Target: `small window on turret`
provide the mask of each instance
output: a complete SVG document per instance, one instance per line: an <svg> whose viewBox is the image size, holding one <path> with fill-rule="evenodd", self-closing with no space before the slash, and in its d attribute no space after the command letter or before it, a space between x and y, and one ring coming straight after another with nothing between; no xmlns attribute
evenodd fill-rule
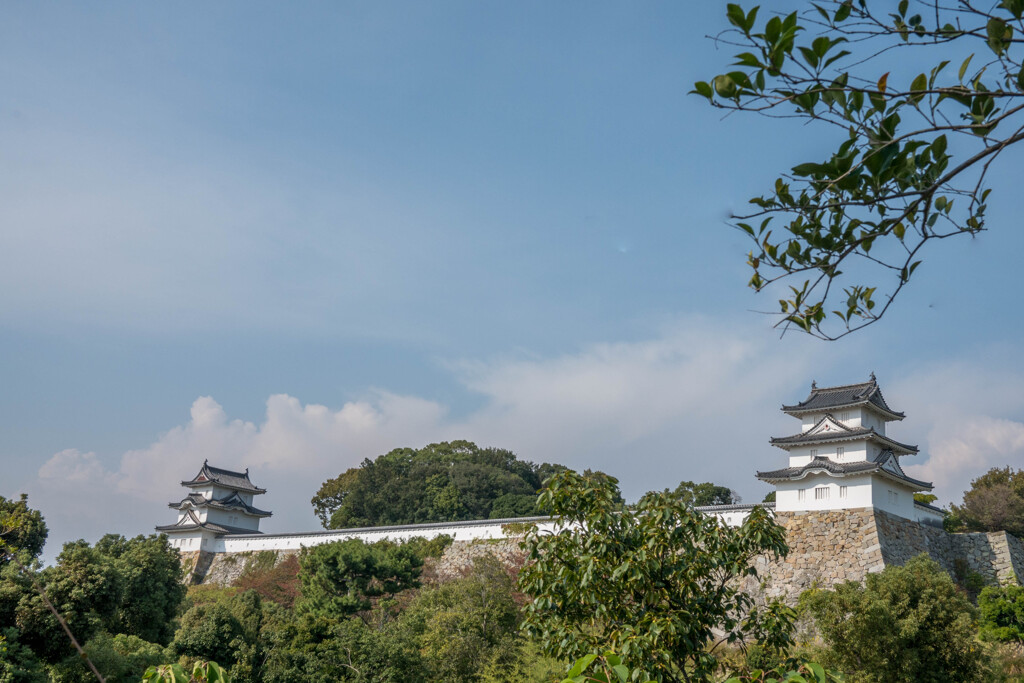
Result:
<svg viewBox="0 0 1024 683"><path fill-rule="evenodd" d="M803 502L806 498L806 489L799 489L798 492L798 500Z"/></svg>
<svg viewBox="0 0 1024 683"><path fill-rule="evenodd" d="M837 460L841 460L844 458L845 452L845 447L839 446L836 451Z"/></svg>
<svg viewBox="0 0 1024 683"><path fill-rule="evenodd" d="M840 485L839 490L839 497L842 498L846 498L848 494L848 487L845 485Z"/></svg>
<svg viewBox="0 0 1024 683"><path fill-rule="evenodd" d="M811 449L810 451L810 455L813 459L814 458L818 456L818 449Z"/></svg>
<svg viewBox="0 0 1024 683"><path fill-rule="evenodd" d="M851 419L851 414L849 411L845 411L841 413L840 420L844 423L848 423Z"/></svg>
<svg viewBox="0 0 1024 683"><path fill-rule="evenodd" d="M829 491L830 491L828 487L816 487L814 490L816 500L825 500L829 499Z"/></svg>

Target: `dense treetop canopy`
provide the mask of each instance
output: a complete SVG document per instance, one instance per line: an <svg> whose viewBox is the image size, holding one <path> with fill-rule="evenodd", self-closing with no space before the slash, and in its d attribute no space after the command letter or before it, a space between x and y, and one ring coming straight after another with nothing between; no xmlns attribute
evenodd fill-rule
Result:
<svg viewBox="0 0 1024 683"><path fill-rule="evenodd" d="M729 488L709 482L695 483L691 481L682 481L672 494L683 502L694 507L735 504L741 502L738 494Z"/></svg>
<svg viewBox="0 0 1024 683"><path fill-rule="evenodd" d="M951 513L946 522L947 529L954 531L1006 531L1018 537L1024 537L1024 472L1005 467L992 469L971 482L971 488L964 493L962 505L952 505Z"/></svg>
<svg viewBox="0 0 1024 683"><path fill-rule="evenodd" d="M9 500L0 495L0 566L6 561L6 553L17 552L27 554L31 559L41 555L48 533L47 527L40 511L29 508L26 495L22 494L18 501Z"/></svg>
<svg viewBox="0 0 1024 683"><path fill-rule="evenodd" d="M350 469L323 484L311 502L324 527L329 529L527 516L539 514L536 505L537 493L548 476L565 468L558 465L542 464L519 460L512 451L496 448L482 448L467 440L431 444L420 449L398 448L373 460L367 459L358 467Z"/></svg>

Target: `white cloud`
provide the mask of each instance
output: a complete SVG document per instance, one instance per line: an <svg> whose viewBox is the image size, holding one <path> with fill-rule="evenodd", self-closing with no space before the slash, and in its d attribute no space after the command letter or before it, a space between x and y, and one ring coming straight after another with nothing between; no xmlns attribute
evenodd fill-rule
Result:
<svg viewBox="0 0 1024 683"><path fill-rule="evenodd" d="M1020 391L1024 376L1011 359L1013 349L989 349L974 359L930 365L910 374L894 385L894 392L899 392L904 409L908 412L907 426L916 425L915 432L926 434L916 463L905 468L912 476L934 482L941 504L958 503L972 480L994 467L1024 468L1024 395ZM907 429L900 425L892 431Z"/></svg>
<svg viewBox="0 0 1024 683"><path fill-rule="evenodd" d="M261 503L276 513L264 526L268 530L285 531L315 527L309 500L322 481L392 448L460 438L512 449L524 458L602 469L620 478L626 495L634 498L646 490L674 485L683 478L720 481L740 490L749 498L763 494L752 472L781 464L782 454L766 446L767 436L790 427L776 411L780 398L793 394L795 377L803 385L818 352L792 353L793 343L773 345L746 331L694 318L645 341L596 344L577 353L547 358L518 358L455 364L451 367L469 391L483 395L483 407L468 415L452 419L444 405L423 398L373 390L365 398L336 408L304 403L297 397L276 394L267 398L265 414L258 423L230 418L213 397L199 397L192 405L189 422L166 431L146 447L123 453L117 466L105 471L94 454L74 451L55 454L26 489L47 516L58 542L81 534L92 539L105 532L144 533L173 518L165 503L183 495L178 482L194 473L204 459L225 468L250 468L254 481L270 490ZM106 512L87 529L73 521L84 505ZM55 480L78 484L76 498L49 494Z"/></svg>
<svg viewBox="0 0 1024 683"><path fill-rule="evenodd" d="M105 470L96 454L69 450L55 454L40 468L37 479L27 487L31 500L45 512L58 542L79 536L94 538L105 532L144 533L173 517L165 504L183 495L178 481L192 475L204 459L228 468L250 468L254 481L270 490L261 503L276 513L264 526L269 531L290 531L316 527L308 501L322 481L392 448L459 438L512 449L524 458L606 470L620 479L626 496L634 498L647 490L673 486L682 479L711 480L738 489L747 500L758 500L769 487L754 480L754 471L782 465L785 455L767 444L768 436L793 432L796 423L778 412L779 402L800 399L810 377L832 376L857 381L861 374L858 347L809 344L789 339L782 344L704 319L692 319L645 341L595 344L576 353L544 358L514 358L452 364L451 369L468 390L483 396L482 406L468 415L452 417L442 403L373 389L362 399L333 408L281 394L268 397L263 417L257 422L232 419L212 397L196 398L188 421L160 435L148 446L123 453L117 466ZM909 413L907 421L891 425L894 438L922 442L922 457L907 469L915 476L934 481L943 503L960 494L972 478L995 466L1024 464L1024 400L1015 392L1021 378L967 363L922 369L882 384L892 405Z"/></svg>
<svg viewBox="0 0 1024 683"><path fill-rule="evenodd" d="M1012 466L1019 469L1024 463L1024 423L981 416L970 416L936 426L929 434L929 456L927 463L907 469L929 478L934 482L937 494L946 502L960 503L961 493L968 488L970 481L993 467Z"/></svg>

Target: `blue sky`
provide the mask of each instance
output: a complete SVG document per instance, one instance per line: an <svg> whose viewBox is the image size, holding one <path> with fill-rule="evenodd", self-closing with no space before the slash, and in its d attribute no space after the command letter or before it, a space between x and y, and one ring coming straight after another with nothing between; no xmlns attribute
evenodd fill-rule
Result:
<svg viewBox="0 0 1024 683"><path fill-rule="evenodd" d="M249 467L269 490L270 531L313 527L308 500L323 479L391 448L462 437L514 449L524 458L604 469L620 478L628 497L691 478L728 484L753 501L767 490L751 474L783 460L766 439L795 429L778 404L803 398L810 381L846 383L876 372L891 402L909 416L892 434L922 447L917 474L935 480L946 503L991 465L1024 465L1022 310L1015 276L1023 246L1020 150L1004 158L994 181L987 234L930 249L914 281L883 323L835 344L776 334L755 310L772 306L746 289L745 242L724 220L791 165L826 152L830 137L792 122L722 116L686 92L727 65L729 54L704 37L724 28L724 3L305 3L221 3L215 5L8 3L0 10L0 150L0 495L26 491L51 522L53 547L70 538L145 532L171 518L164 505L206 457L223 466Z"/></svg>

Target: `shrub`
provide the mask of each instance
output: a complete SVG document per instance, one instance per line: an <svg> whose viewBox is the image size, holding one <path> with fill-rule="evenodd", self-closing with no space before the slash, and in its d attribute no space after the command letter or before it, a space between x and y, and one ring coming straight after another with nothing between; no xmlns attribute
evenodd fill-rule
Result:
<svg viewBox="0 0 1024 683"><path fill-rule="evenodd" d="M975 609L949 576L926 555L920 555L901 567L889 567L880 573L869 574L864 585L853 582L844 583L831 590L812 590L801 596L801 602L811 613L835 663L853 676L852 680L874 683L944 683L982 680L986 657L975 641Z"/></svg>

